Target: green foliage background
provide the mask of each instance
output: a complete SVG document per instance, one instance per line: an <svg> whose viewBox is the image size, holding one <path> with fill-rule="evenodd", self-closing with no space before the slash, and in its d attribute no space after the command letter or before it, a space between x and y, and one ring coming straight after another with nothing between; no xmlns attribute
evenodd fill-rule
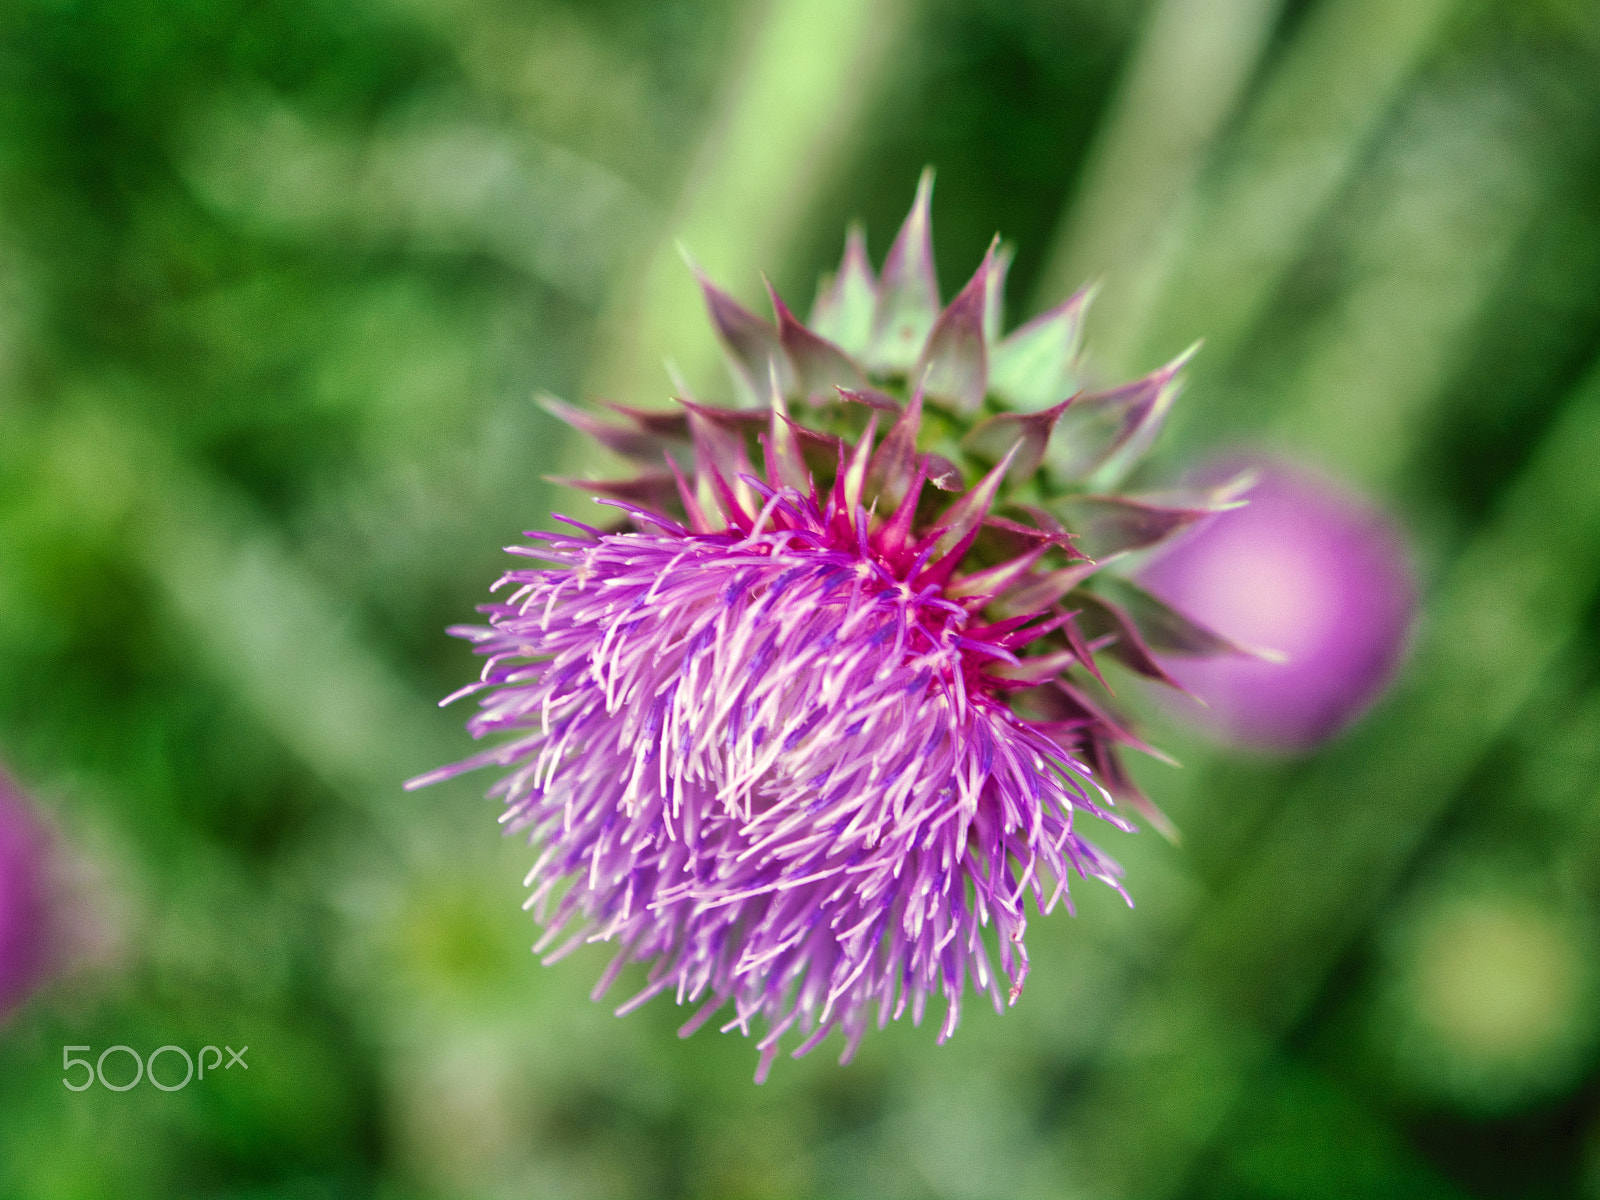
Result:
<svg viewBox="0 0 1600 1200"><path fill-rule="evenodd" d="M0 17L0 750L50 818L56 847L59 976L0 1031L0 1195L24 1197L1600 1196L1600 654L1600 10L1582 0L892 0L706 0L12 0ZM1025 315L1092 274L1107 282L1090 348L1110 373L1147 369L1198 336L1209 339L1151 475L1238 440L1293 451L1381 496L1415 541L1427 610L1394 695L1320 755L1287 763L1223 755L1152 718L1187 767L1143 772L1187 840L1107 836L1140 907L1080 887L1077 914L1036 922L1028 993L1003 1017L974 1007L951 1045L907 1024L872 1038L847 1070L817 1053L753 1088L754 1051L735 1034L677 1040L670 1002L620 1021L584 998L604 949L540 969L519 904L526 849L500 842L475 780L408 797L401 779L465 751L460 714L431 706L476 668L441 629L470 615L511 541L558 502L540 476L581 461L532 393L664 402L663 352L707 388L716 364L673 239L753 303L762 268L800 305L856 215L881 256L925 162L938 166L935 237L948 296L999 229L1017 244L1010 308ZM249 1045L248 1064L173 1092L63 1088L62 1046Z"/></svg>

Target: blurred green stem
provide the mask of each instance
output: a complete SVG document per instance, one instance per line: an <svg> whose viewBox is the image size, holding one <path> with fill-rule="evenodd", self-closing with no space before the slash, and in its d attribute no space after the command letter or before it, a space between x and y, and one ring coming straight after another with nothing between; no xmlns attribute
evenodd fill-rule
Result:
<svg viewBox="0 0 1600 1200"><path fill-rule="evenodd" d="M776 271L820 185L842 160L864 104L913 0L771 0L763 8L695 158L664 235L637 273L624 276L604 311L586 389L628 403L661 405L671 392L662 361L672 359L692 389L720 390L720 351L703 314L699 292L677 249L681 240L702 267L733 293L752 301L760 294L757 270Z"/></svg>
<svg viewBox="0 0 1600 1200"><path fill-rule="evenodd" d="M90 400L56 419L41 435L55 453L83 462L106 494L115 494L128 515L133 558L164 593L185 642L193 647L203 664L315 775L357 809L372 816L379 835L410 836L401 849L418 862L439 860L446 852L437 834L449 822L409 819L444 806L408 800L400 785L409 776L461 756L462 745L447 718L429 715L433 705L415 693L351 633L348 615L301 569L280 539L241 502L174 455L163 441L112 404Z"/></svg>
<svg viewBox="0 0 1600 1200"><path fill-rule="evenodd" d="M1224 364L1267 306L1284 275L1304 246L1307 229L1328 207L1432 45L1457 0L1330 0L1311 9L1303 26L1270 75L1211 180L1202 182L1195 205L1179 212L1182 227L1168 237L1181 249L1162 286L1148 289L1152 310L1131 313L1127 344L1136 360L1156 361L1179 350L1201 330L1208 340L1208 361Z"/></svg>
<svg viewBox="0 0 1600 1200"><path fill-rule="evenodd" d="M1176 251L1172 239L1201 163L1253 74L1283 0L1160 0L1149 16L1110 113L1103 125L1035 288L1034 309L1043 307L1091 278L1104 281L1090 316L1090 338L1097 364L1115 378L1136 371L1143 326Z"/></svg>
<svg viewBox="0 0 1600 1200"><path fill-rule="evenodd" d="M1422 104L1387 157L1381 207L1372 213L1370 200L1360 201L1351 222L1358 235L1344 267L1351 280L1314 332L1298 365L1273 390L1278 399L1272 435L1303 457L1326 459L1342 473L1376 490L1390 488L1422 438L1430 409L1471 347L1471 333L1495 287L1517 266L1515 252L1546 197L1547 170L1537 157L1546 148L1519 113L1493 88L1474 92L1448 107Z"/></svg>

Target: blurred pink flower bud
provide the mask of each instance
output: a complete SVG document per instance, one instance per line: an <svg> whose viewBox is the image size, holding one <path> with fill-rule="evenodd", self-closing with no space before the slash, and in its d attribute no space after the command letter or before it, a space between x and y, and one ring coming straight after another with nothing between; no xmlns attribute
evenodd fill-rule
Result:
<svg viewBox="0 0 1600 1200"><path fill-rule="evenodd" d="M1141 572L1141 581L1150 591L1233 641L1286 656L1279 662L1244 656L1163 659L1172 676L1211 707L1199 720L1230 742L1265 749L1303 752L1330 738L1368 708L1386 688L1402 655L1415 614L1417 590L1408 555L1395 525L1369 501L1301 466L1282 461L1231 458L1213 469L1220 478L1254 466L1260 479L1246 495L1247 505L1212 517Z"/></svg>
<svg viewBox="0 0 1600 1200"><path fill-rule="evenodd" d="M46 958L45 835L39 819L7 777L0 773L0 1020L10 1013L39 982Z"/></svg>

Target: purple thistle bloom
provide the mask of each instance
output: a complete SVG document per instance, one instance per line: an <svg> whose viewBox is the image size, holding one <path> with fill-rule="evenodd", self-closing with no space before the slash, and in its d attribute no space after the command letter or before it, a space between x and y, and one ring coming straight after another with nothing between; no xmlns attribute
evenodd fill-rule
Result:
<svg viewBox="0 0 1600 1200"><path fill-rule="evenodd" d="M38 820L7 778L0 773L0 1020L20 1004L39 982L45 962L45 922L44 839Z"/></svg>
<svg viewBox="0 0 1600 1200"><path fill-rule="evenodd" d="M806 325L774 294L771 325L701 278L739 390L760 406L728 409L682 399L677 413L610 407L621 426L550 400L551 411L642 466L631 479L569 482L604 495L627 516L616 528L529 535L541 545L509 550L548 564L507 572L487 626L457 628L486 658L470 732L506 740L409 787L495 765L505 824L541 849L527 880L547 962L588 941L619 946L597 998L630 960L650 963L646 986L619 1014L665 991L698 1007L683 1035L731 1005L724 1030L761 1024L759 1081L793 1029L802 1055L840 1028L849 1060L875 1011L879 1026L943 997L941 1041L956 1028L967 978L1000 1009L1019 996L1027 971L1025 901L1048 913L1076 874L1119 887L1119 869L1079 832L1084 814L1132 830L1111 808L1118 799L1165 824L1119 764L1118 745L1146 749L1106 700L1098 652L1161 680L1157 649L1226 653L1234 648L1101 567L1230 503L1228 487L1181 498L1108 494L1104 476L1148 446L1177 391L1178 362L1112 392L1081 393L1078 343L1085 293L1001 338L998 308L1007 256L993 247L973 279L941 313L928 231L929 176L877 278L856 233Z"/></svg>
<svg viewBox="0 0 1600 1200"><path fill-rule="evenodd" d="M1407 553L1395 528L1379 510L1342 487L1288 462L1232 459L1214 472L1228 475L1253 466L1261 477L1248 493L1249 505L1217 516L1175 544L1140 575L1143 583L1153 592L1233 638L1280 652L1282 661L1234 656L1202 660L1174 658L1164 663L1174 677L1210 707L1199 719L1236 744L1283 751L1306 751L1343 729L1382 695L1400 660L1415 616L1417 592Z"/></svg>

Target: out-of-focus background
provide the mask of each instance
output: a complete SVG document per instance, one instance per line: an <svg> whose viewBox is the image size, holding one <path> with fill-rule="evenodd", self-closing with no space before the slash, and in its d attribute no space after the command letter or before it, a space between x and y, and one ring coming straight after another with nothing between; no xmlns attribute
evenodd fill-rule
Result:
<svg viewBox="0 0 1600 1200"><path fill-rule="evenodd" d="M14 0L0 7L0 749L19 796L1 795L0 954L0 1195L23 1197L1600 1197L1600 10L1586 0L523 0ZM948 297L999 231L1015 244L1012 320L1099 277L1089 349L1104 380L1152 368L1199 336L1207 340L1147 478L1175 480L1195 457L1252 446L1299 459L1382 504L1412 547L1423 610L1394 690L1365 718L1310 755L1223 752L1148 703L1155 738L1186 764L1137 768L1185 838L1105 833L1139 907L1094 888L1029 930L1034 969L1022 1002L1001 1017L974 1004L950 1045L903 1021L840 1070L823 1050L753 1087L754 1050L736 1034L674 1038L681 1014L665 999L622 1021L586 998L605 948L541 969L520 903L527 847L501 841L478 778L408 796L402 778L465 753L464 712L433 707L477 668L443 626L469 618L512 541L559 502L541 476L583 461L533 394L665 403L668 355L691 384L717 391L717 360L674 240L751 304L763 271L802 310L854 216L881 257L925 163L936 165L935 244Z"/></svg>

